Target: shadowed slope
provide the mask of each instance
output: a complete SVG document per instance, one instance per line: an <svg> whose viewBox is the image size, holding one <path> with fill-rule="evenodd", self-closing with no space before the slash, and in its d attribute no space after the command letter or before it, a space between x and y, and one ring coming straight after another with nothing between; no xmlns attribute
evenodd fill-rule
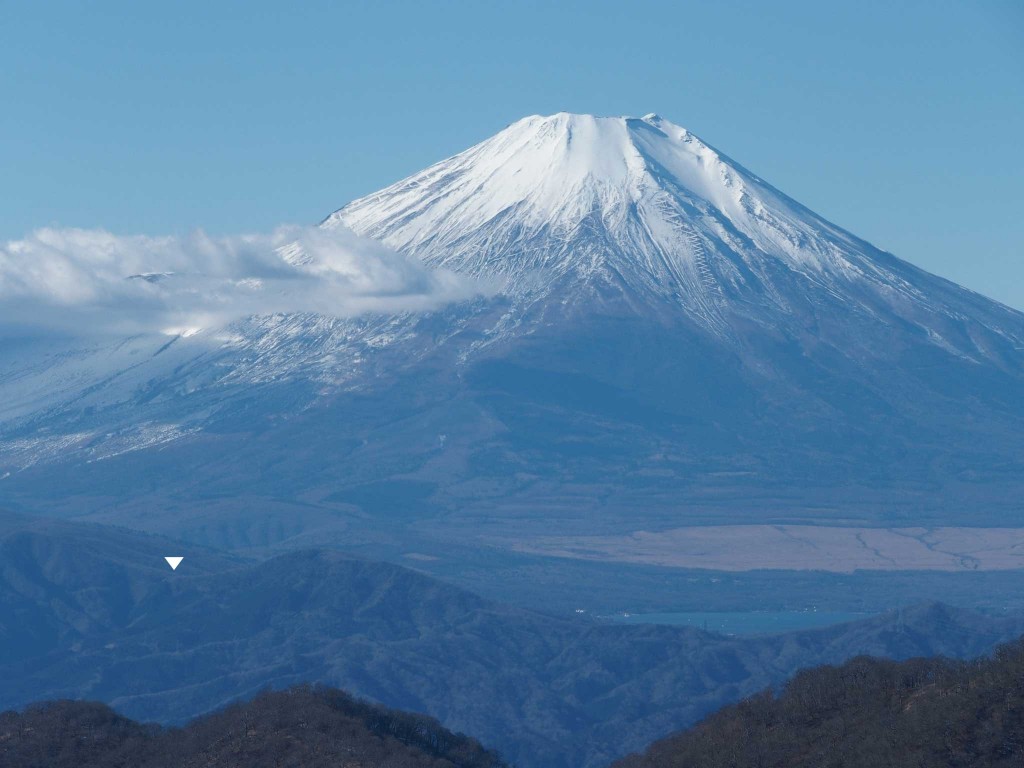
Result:
<svg viewBox="0 0 1024 768"><path fill-rule="evenodd" d="M22 713L0 713L0 760L6 768L106 768L117 765L148 768L244 765L248 768L291 766L306 768L335 768L340 765L384 765L396 768L502 768L506 763L470 738L451 733L430 718L390 710L353 699L345 693L332 689L300 687L279 693L265 693L248 702L189 723L185 728L165 730L125 719L99 703L65 701L34 705Z"/></svg>
<svg viewBox="0 0 1024 768"><path fill-rule="evenodd" d="M870 768L881 766L919 766L923 768L1011 768L1024 762L1024 640L999 648L993 657L963 664L940 659L916 659L899 663L860 657L838 667L811 668L796 675L776 697L769 691L716 713L691 730L656 743L644 753L616 762L614 768Z"/></svg>

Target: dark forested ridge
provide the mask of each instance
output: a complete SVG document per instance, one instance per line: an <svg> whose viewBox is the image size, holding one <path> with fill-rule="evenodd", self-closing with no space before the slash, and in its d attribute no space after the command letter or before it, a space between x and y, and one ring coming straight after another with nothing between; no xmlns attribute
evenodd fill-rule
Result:
<svg viewBox="0 0 1024 768"><path fill-rule="evenodd" d="M759 690L785 682L800 668L839 663L861 653L894 659L936 655L972 659L1024 632L1020 618L991 616L930 604L847 624L772 636L730 637L687 627L601 624L584 618L551 616L495 603L409 569L328 551L296 551L257 562L129 531L71 522L0 520L0 709L19 709L37 700L101 700L129 718L172 725L184 723L260 691L316 681L393 708L429 714L450 729L478 737L520 768L600 768ZM187 558L173 573L162 557L171 551Z"/></svg>
<svg viewBox="0 0 1024 768"><path fill-rule="evenodd" d="M118 765L145 768L219 766L322 768L384 766L391 768L505 768L505 762L470 738L452 733L431 718L400 712L362 702L336 689L303 687L261 695L251 701L199 719L180 729L165 729L124 718L101 703L60 701L32 706L22 713L0 713L0 764L6 768L113 768Z"/></svg>
<svg viewBox="0 0 1024 768"><path fill-rule="evenodd" d="M966 663L941 659L912 659L901 663L860 656L838 667L826 666L800 672L777 697L768 691L721 710L693 728L652 745L643 755L634 755L617 762L612 768L1008 768L1024 765L1024 643L1024 639L999 648L992 656Z"/></svg>
<svg viewBox="0 0 1024 768"><path fill-rule="evenodd" d="M1004 768L1024 765L1024 643L1022 639L981 660L916 659L896 662L861 656L840 666L823 666L798 673L777 697L770 690L717 712L696 727L652 745L644 755L631 755L611 768ZM263 695L197 720L180 729L130 721L99 702L55 701L0 715L0 764L5 768L116 768L196 768L203 766L363 768L507 768L499 755L466 736L451 733L432 718L385 709L331 688L303 686Z"/></svg>

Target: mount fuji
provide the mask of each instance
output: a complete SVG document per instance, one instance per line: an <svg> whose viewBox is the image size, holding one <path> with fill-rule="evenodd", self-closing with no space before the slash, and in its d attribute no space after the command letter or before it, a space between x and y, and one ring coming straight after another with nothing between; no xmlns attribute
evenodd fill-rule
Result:
<svg viewBox="0 0 1024 768"><path fill-rule="evenodd" d="M338 318L322 312L258 314L230 325L174 335L11 337L0 352L0 507L115 522L218 545L250 547L325 541L426 552L544 536L613 533L723 523L913 526L1005 524L1017 510L1024 485L1024 315L902 261L826 221L686 130L660 117L606 118L566 114L522 119L482 143L333 213L321 225L326 231L345 227L426 265L473 281L479 292L434 310ZM288 264L314 264L317 257L296 243L278 254Z"/></svg>

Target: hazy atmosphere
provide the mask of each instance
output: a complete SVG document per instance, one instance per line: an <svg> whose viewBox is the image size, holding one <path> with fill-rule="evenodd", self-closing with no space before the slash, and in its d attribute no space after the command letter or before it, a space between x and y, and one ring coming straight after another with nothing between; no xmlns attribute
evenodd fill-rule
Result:
<svg viewBox="0 0 1024 768"><path fill-rule="evenodd" d="M338 768L1016 768L1024 763L1024 231L1019 189L1024 163L1024 16L1018 3L463 3L0 3L0 592L0 765L4 768Z"/></svg>

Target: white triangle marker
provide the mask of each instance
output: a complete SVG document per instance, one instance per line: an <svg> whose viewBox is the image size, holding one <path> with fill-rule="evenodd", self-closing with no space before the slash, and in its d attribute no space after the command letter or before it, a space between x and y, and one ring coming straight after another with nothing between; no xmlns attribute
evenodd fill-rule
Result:
<svg viewBox="0 0 1024 768"><path fill-rule="evenodd" d="M183 557L179 556L169 556L164 558L169 565L174 571L179 566L183 559Z"/></svg>

